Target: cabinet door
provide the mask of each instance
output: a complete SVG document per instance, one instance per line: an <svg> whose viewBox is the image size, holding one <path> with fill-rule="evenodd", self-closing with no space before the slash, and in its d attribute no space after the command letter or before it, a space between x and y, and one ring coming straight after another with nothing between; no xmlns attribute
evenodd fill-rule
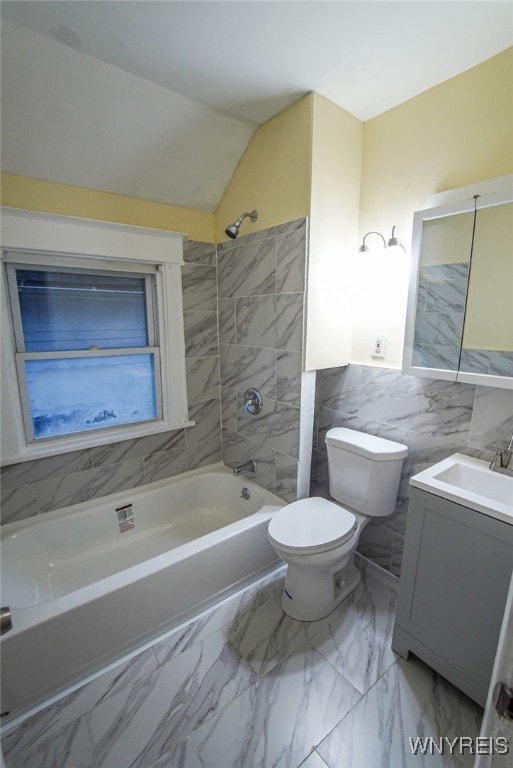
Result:
<svg viewBox="0 0 513 768"><path fill-rule="evenodd" d="M450 679L448 664L486 693L491 675L513 564L513 526L412 487L397 617L397 624L432 653L423 659L435 667L433 653L443 661L438 670ZM412 644L409 649L422 658L422 649Z"/></svg>

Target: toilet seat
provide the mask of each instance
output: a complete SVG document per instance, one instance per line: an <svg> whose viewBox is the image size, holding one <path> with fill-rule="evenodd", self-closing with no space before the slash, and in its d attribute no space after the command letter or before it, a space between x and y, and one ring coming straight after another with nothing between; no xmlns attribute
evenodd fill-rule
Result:
<svg viewBox="0 0 513 768"><path fill-rule="evenodd" d="M340 546L347 540L351 539L357 527L356 517L346 509L326 499L319 497L312 497L294 502L281 509L274 515L269 524L268 529L269 538L285 551L296 552L302 552L306 554L324 551Z"/></svg>

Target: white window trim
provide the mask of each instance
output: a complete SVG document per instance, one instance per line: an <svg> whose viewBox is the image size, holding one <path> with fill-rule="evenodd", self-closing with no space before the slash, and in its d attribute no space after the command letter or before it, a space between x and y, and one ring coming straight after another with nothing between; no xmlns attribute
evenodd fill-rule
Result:
<svg viewBox="0 0 513 768"><path fill-rule="evenodd" d="M181 266L183 262L183 235L178 233L2 207L0 211L2 260L5 252L9 252L9 261L13 260L13 251L21 251L19 258L21 263L27 257L27 253L50 253L53 260L65 257L62 263L68 263L75 257L90 259L92 267L106 261L134 265L148 263L157 266L156 285L159 328L173 329L173 333L166 333L160 343L160 361L163 386L162 393L162 420L52 439L27 445L15 361L15 347L3 263L1 271L1 412L1 465L30 460L187 427L195 423L188 420L185 369L185 352L181 279Z"/></svg>

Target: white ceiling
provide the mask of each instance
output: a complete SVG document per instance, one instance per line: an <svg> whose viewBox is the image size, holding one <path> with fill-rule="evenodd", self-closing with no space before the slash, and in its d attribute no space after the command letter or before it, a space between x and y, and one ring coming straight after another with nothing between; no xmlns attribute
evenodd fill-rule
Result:
<svg viewBox="0 0 513 768"><path fill-rule="evenodd" d="M175 120L186 135L190 100L201 113L205 130L225 131L225 139L210 150L223 153L223 158L203 157L201 170L194 159L201 136L194 130L195 146L182 142L179 153L191 155L191 166L208 194L184 195L157 186L152 194L150 181L138 196L213 210L255 126L262 123L312 89L364 121L481 62L513 44L513 2L422 1L406 0L391 3L386 0L353 2L237 0L230 2L190 0L181 3L168 0L78 0L72 1L18 0L2 2L2 16L49 39L55 59L63 44L82 56L93 57L159 87L162 99L174 102L167 118L171 136ZM8 162L18 129L13 123L11 139L4 148ZM132 193L136 193L138 169L134 167ZM117 182L102 178L96 189ZM36 77L37 63L26 77ZM18 109L13 101L7 105L8 111ZM149 134L146 138L155 142L163 139ZM18 147L19 157L27 153L27 148ZM153 156L161 159L162 146ZM84 155L84 168L92 165ZM143 134L137 136L139 142L146 140ZM121 175L133 173L125 167ZM230 122L219 123L221 116ZM115 141L110 151L117 152Z"/></svg>

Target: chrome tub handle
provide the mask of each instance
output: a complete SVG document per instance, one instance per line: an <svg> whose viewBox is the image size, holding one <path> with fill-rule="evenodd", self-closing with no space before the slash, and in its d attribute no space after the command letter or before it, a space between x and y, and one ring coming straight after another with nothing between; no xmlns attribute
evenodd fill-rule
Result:
<svg viewBox="0 0 513 768"><path fill-rule="evenodd" d="M12 629L12 620L11 611L10 607L1 607L0 612L0 636Z"/></svg>

